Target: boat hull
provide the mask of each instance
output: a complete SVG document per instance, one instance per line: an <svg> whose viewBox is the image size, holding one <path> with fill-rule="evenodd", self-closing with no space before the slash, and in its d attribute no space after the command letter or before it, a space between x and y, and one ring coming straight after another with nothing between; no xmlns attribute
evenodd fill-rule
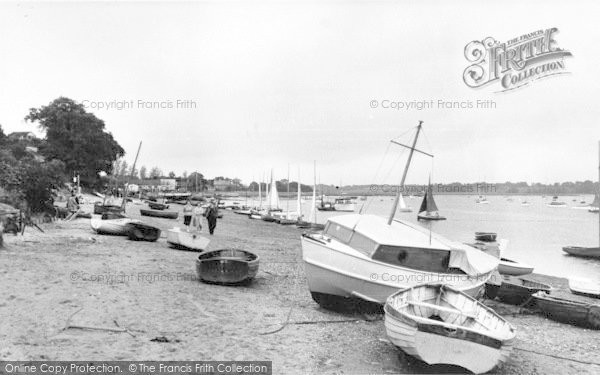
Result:
<svg viewBox="0 0 600 375"><path fill-rule="evenodd" d="M196 262L196 271L199 278L204 282L221 284L232 285L250 282L257 274L259 266L259 257L252 253L244 250L232 249L223 249L210 251L199 256Z"/></svg>
<svg viewBox="0 0 600 375"><path fill-rule="evenodd" d="M105 220L97 219L91 219L90 224L92 228L96 233L106 235L114 235L127 236L130 228L128 224L137 221L127 218L122 219Z"/></svg>
<svg viewBox="0 0 600 375"><path fill-rule="evenodd" d="M600 329L600 305L596 304L589 304L576 301L549 296L541 292L537 292L533 296L538 307L546 317L556 321L587 328Z"/></svg>
<svg viewBox="0 0 600 375"><path fill-rule="evenodd" d="M498 290L497 297L503 302L515 305L520 305L531 299L533 294L541 291L546 293L550 293L551 289L550 285L545 284L526 279L509 276L504 276L502 284Z"/></svg>
<svg viewBox="0 0 600 375"><path fill-rule="evenodd" d="M140 209L140 214L143 216L162 218L175 219L178 217L178 212L169 211L153 210L148 210Z"/></svg>
<svg viewBox="0 0 600 375"><path fill-rule="evenodd" d="M365 258L361 258L333 250L303 234L302 239L303 258L310 292L349 298L359 298L369 302L384 304L387 298L400 289L411 287L423 282L431 281L448 280L453 287L474 297L479 297L483 294L485 282L491 277L491 273L486 277L473 278L457 277L453 275L439 274L398 267L375 261Z"/></svg>
<svg viewBox="0 0 600 375"><path fill-rule="evenodd" d="M418 220L435 221L446 220L446 217L436 215L418 214Z"/></svg>
<svg viewBox="0 0 600 375"><path fill-rule="evenodd" d="M517 276L527 275L533 273L534 267L526 264L513 261L507 259L502 257L498 266L498 270L502 275Z"/></svg>
<svg viewBox="0 0 600 375"><path fill-rule="evenodd" d="M570 255L581 257L594 258L600 258L600 247L583 247L570 246L566 247L563 247L563 251L569 254Z"/></svg>
<svg viewBox="0 0 600 375"><path fill-rule="evenodd" d="M119 206L109 205L95 204L94 207L94 214L113 213L118 213L122 212L122 208Z"/></svg>
<svg viewBox="0 0 600 375"><path fill-rule="evenodd" d="M196 233L192 232L187 232L177 229L173 229L167 230L167 242L171 247L176 249L183 250L201 252L206 250L210 242L210 240Z"/></svg>
<svg viewBox="0 0 600 375"><path fill-rule="evenodd" d="M497 333L501 338L485 334L487 330L478 330L447 322L434 321L430 319L414 318L409 314L403 313L393 307L392 296L385 305L385 326L387 335L392 343L406 353L431 365L438 364L453 365L465 368L474 373L484 373L507 361L513 345L515 335L514 330L506 321L482 305L476 308L478 324L482 321L498 321L503 328L501 333ZM414 306L415 311L428 308ZM440 312L438 316L448 316L448 313ZM466 304L471 305L478 302L472 300ZM449 319L457 322L460 318Z"/></svg>
<svg viewBox="0 0 600 375"><path fill-rule="evenodd" d="M141 241L145 241L152 242L157 241L161 234L161 230L155 227L141 223L132 222L127 224L129 228L127 233L129 240Z"/></svg>
<svg viewBox="0 0 600 375"><path fill-rule="evenodd" d="M592 298L600 298L600 282L596 282L585 280L569 279L568 282L570 290L573 294L580 295Z"/></svg>

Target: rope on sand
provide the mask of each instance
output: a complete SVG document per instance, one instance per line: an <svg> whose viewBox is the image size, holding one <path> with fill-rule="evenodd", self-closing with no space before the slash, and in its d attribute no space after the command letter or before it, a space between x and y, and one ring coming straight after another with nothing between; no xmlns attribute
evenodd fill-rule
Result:
<svg viewBox="0 0 600 375"><path fill-rule="evenodd" d="M576 359L562 356L545 353L519 347L514 347L514 349L522 351L536 354L540 355L554 358L559 359L566 360L583 364L590 364L600 366L600 362L586 361Z"/></svg>

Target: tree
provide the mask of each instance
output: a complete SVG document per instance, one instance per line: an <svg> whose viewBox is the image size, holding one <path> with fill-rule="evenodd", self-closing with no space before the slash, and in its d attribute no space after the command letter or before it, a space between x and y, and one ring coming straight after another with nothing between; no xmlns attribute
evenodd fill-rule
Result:
<svg viewBox="0 0 600 375"><path fill-rule="evenodd" d="M171 173L170 171L168 175L169 177L170 178L175 178L176 176L174 172L172 170Z"/></svg>
<svg viewBox="0 0 600 375"><path fill-rule="evenodd" d="M124 155L124 150L114 139L111 133L105 132L105 123L94 115L86 112L82 105L68 98L60 97L46 106L31 109L25 120L38 123L39 127L46 132L45 142L41 145L40 150L47 160L56 159L64 162L67 174L79 174L84 185L94 185L99 182L98 171L110 171L113 162L120 156Z"/></svg>
<svg viewBox="0 0 600 375"><path fill-rule="evenodd" d="M162 176L162 171L157 167L153 167L150 171L149 177L155 179L153 178L158 178Z"/></svg>
<svg viewBox="0 0 600 375"><path fill-rule="evenodd" d="M140 179L146 179L147 177L147 170L145 166L143 166L140 168L139 175Z"/></svg>
<svg viewBox="0 0 600 375"><path fill-rule="evenodd" d="M0 145L2 145L6 143L7 141L7 137L4 132L1 123L0 125Z"/></svg>
<svg viewBox="0 0 600 375"><path fill-rule="evenodd" d="M118 171L118 176L127 176L129 170L129 166L126 160L123 160L121 163L119 173Z"/></svg>

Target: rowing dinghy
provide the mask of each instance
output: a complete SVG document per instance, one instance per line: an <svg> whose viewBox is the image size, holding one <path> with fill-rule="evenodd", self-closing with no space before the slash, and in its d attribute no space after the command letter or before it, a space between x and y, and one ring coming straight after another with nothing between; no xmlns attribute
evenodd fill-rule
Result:
<svg viewBox="0 0 600 375"><path fill-rule="evenodd" d="M222 249L207 252L200 255L196 261L196 271L199 278L205 282L223 284L238 284L248 282L255 277L258 271L259 263L259 256L248 251L237 249Z"/></svg>
<svg viewBox="0 0 600 375"><path fill-rule="evenodd" d="M148 200L148 205L150 209L159 210L164 210L169 208L169 205L166 204L149 201Z"/></svg>
<svg viewBox="0 0 600 375"><path fill-rule="evenodd" d="M114 212L118 213L123 211L121 206L115 205L104 205L100 202L96 202L94 205L93 213L96 214L102 214L108 212Z"/></svg>
<svg viewBox="0 0 600 375"><path fill-rule="evenodd" d="M569 287L572 293L575 294L593 298L600 298L600 282L587 279L571 278L568 281Z"/></svg>
<svg viewBox="0 0 600 375"><path fill-rule="evenodd" d="M178 216L178 212L172 211L150 210L140 209L140 214L143 216L155 217L160 218L176 219Z"/></svg>
<svg viewBox="0 0 600 375"><path fill-rule="evenodd" d="M492 242L496 241L497 235L496 233L490 232L475 232L475 239L478 241L488 242Z"/></svg>
<svg viewBox="0 0 600 375"><path fill-rule="evenodd" d="M570 246L566 246L568 247L563 247L563 251L571 255L581 257L596 258L600 258L600 247L586 247Z"/></svg>
<svg viewBox="0 0 600 375"><path fill-rule="evenodd" d="M180 250L197 251L201 252L206 250L210 241L210 240L205 237L201 236L195 232L190 232L184 231L179 228L174 228L167 230L167 243L172 247Z"/></svg>
<svg viewBox="0 0 600 375"><path fill-rule="evenodd" d="M502 284L498 290L497 297L502 301L509 304L520 305L530 299L533 294L541 291L549 294L552 288L552 286L525 278L504 275L503 277Z"/></svg>
<svg viewBox="0 0 600 375"><path fill-rule="evenodd" d="M98 234L115 235L121 235L125 236L128 235L129 229L128 224L134 222L139 222L140 221L129 218L116 219L108 220L104 220L96 218L92 218L90 221L91 228Z"/></svg>
<svg viewBox="0 0 600 375"><path fill-rule="evenodd" d="M157 241L160 236L161 232L159 228L152 226L139 222L131 222L126 225L129 227L128 236L129 240L142 241L147 241L152 242Z"/></svg>
<svg viewBox="0 0 600 375"><path fill-rule="evenodd" d="M506 258L501 258L498 266L498 270L502 275L519 276L528 274L533 273L534 267L527 264Z"/></svg>
<svg viewBox="0 0 600 375"><path fill-rule="evenodd" d="M573 325L596 329L600 329L600 305L587 303L574 300L559 298L548 295L542 292L538 292L533 295L538 307L544 315L553 320Z"/></svg>
<svg viewBox="0 0 600 375"><path fill-rule="evenodd" d="M404 289L390 296L385 305L385 325L388 337L398 347L406 353L430 364L447 364L460 366L475 373L485 373L508 359L515 336L515 329L504 319L492 310L466 294L443 284L423 284Z"/></svg>

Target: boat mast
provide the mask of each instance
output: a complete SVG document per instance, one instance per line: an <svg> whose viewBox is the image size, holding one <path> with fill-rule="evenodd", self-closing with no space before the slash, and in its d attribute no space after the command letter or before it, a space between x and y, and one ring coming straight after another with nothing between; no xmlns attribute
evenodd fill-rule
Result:
<svg viewBox="0 0 600 375"><path fill-rule="evenodd" d="M290 174L290 167L288 163L288 167L287 184L287 193L286 212L286 218L289 219L289 209L290 191L290 180L289 182Z"/></svg>
<svg viewBox="0 0 600 375"><path fill-rule="evenodd" d="M598 201L599 209L600 210L600 140L598 144L599 150L599 164L598 168L599 172L599 179L598 183L599 183L598 191L599 203ZM600 211L599 213L598 215L599 219L599 247L600 245Z"/></svg>
<svg viewBox="0 0 600 375"><path fill-rule="evenodd" d="M419 123L417 127L417 131L415 137L413 141L412 147L410 147L410 151L400 184L398 188L396 196L387 224L390 225L394 218L397 208L399 201L402 187L403 188L407 174L409 166L410 165L415 148L422 125L423 121L419 121ZM399 144L398 142L391 141L394 143ZM400 144L401 145L407 147L404 145Z"/></svg>
<svg viewBox="0 0 600 375"><path fill-rule="evenodd" d="M130 178L128 182L130 182L131 178L133 178L135 171L135 169L137 162L140 150L142 145L142 141L140 141L134 162L131 171ZM122 211L125 212L128 188L129 188L129 183L128 183L124 190L124 195L122 203Z"/></svg>

